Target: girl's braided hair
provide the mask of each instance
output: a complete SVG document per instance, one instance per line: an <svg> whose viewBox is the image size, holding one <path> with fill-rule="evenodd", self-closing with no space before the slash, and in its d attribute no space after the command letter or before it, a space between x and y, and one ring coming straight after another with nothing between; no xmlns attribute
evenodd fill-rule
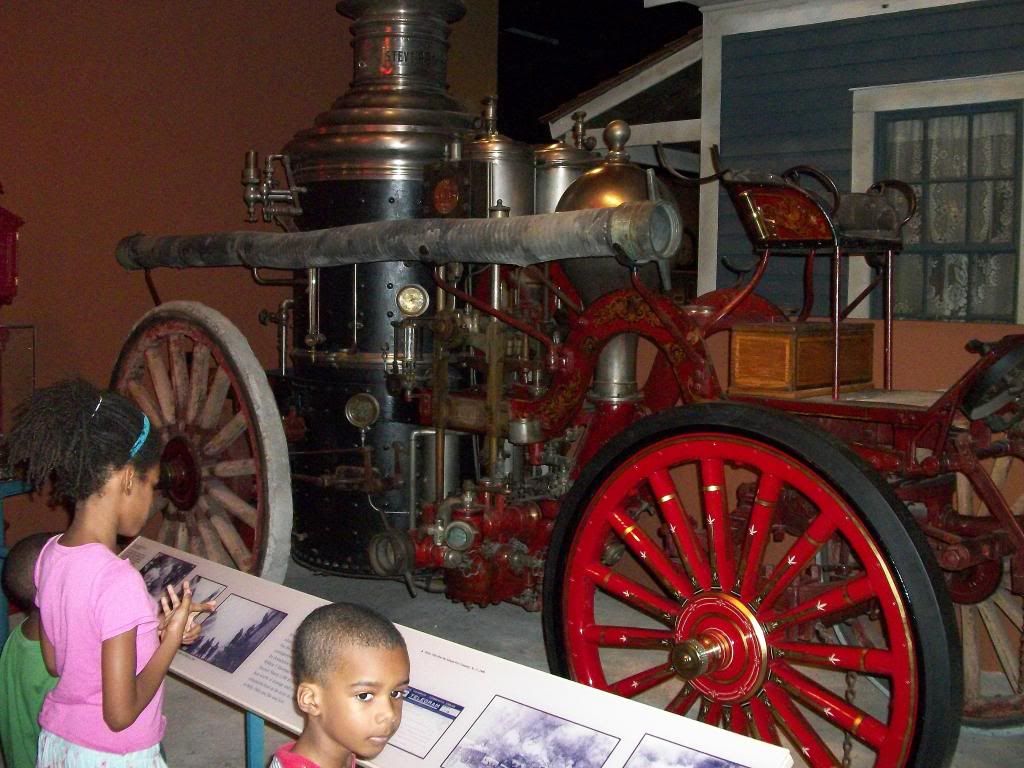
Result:
<svg viewBox="0 0 1024 768"><path fill-rule="evenodd" d="M102 391L82 379L70 379L39 390L17 409L9 438L9 458L12 466L25 464L26 480L36 488L52 477L54 496L60 500L81 501L101 490L113 471L130 463L140 473L147 472L160 461L161 443L155 429L149 429L141 443L136 446L149 424L139 407L113 391Z"/></svg>

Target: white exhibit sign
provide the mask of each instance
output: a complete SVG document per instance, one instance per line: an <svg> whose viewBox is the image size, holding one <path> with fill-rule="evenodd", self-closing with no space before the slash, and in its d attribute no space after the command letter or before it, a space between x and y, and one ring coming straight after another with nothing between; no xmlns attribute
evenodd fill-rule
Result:
<svg viewBox="0 0 1024 768"><path fill-rule="evenodd" d="M411 663L411 691L405 703L401 727L378 758L363 764L377 768L499 768L652 768L786 768L794 764L789 751L496 657L398 624L407 644ZM290 649L296 627L309 612L327 601L139 537L122 553L141 573L154 600L168 585L176 588L188 577L195 601L217 600L217 612L205 617L199 641L178 651L171 672L296 734L302 729L302 719L294 704Z"/></svg>

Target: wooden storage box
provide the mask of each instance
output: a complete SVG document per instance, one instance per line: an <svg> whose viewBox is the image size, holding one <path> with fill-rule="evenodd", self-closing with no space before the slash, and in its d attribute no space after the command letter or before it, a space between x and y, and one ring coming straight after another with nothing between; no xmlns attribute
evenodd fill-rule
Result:
<svg viewBox="0 0 1024 768"><path fill-rule="evenodd" d="M832 392L833 331L830 322L788 323L740 324L731 329L730 362L730 394L796 398L828 394ZM873 324L845 322L841 325L840 344L840 377L841 391L853 391L871 387L873 380Z"/></svg>

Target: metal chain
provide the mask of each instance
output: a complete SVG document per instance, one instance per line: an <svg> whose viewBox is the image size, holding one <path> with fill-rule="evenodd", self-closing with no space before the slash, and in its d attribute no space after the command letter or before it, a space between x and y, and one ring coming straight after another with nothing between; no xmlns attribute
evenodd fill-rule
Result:
<svg viewBox="0 0 1024 768"><path fill-rule="evenodd" d="M844 697L846 702L853 705L855 697L855 687L857 676L854 672L848 671L845 676L846 686L845 696ZM851 764L852 742L852 736L849 730L844 733L842 767L845 768L850 768Z"/></svg>

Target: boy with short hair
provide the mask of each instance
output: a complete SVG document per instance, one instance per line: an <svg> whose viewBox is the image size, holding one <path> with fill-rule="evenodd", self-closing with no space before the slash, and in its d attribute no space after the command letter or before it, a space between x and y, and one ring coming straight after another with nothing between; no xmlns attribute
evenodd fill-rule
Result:
<svg viewBox="0 0 1024 768"><path fill-rule="evenodd" d="M40 626L39 611L34 602L36 589L33 579L34 567L40 551L54 533L36 533L21 539L11 547L2 571L2 586L11 601L16 604L26 613L26 617L9 635L0 654L0 698L3 702L0 712L0 745L7 768L32 768L36 765L37 745L40 729L38 718L44 697L57 683L58 678L51 676L44 663L40 641Z"/></svg>
<svg viewBox="0 0 1024 768"><path fill-rule="evenodd" d="M296 742L284 745L275 752L269 768L353 768L357 757L372 758L379 754L400 725L403 702L409 686L409 657L403 637L390 621L367 607L344 603L334 603L317 608L304 619L298 628L293 643L293 664L296 683L296 702L304 717L304 729Z"/></svg>

